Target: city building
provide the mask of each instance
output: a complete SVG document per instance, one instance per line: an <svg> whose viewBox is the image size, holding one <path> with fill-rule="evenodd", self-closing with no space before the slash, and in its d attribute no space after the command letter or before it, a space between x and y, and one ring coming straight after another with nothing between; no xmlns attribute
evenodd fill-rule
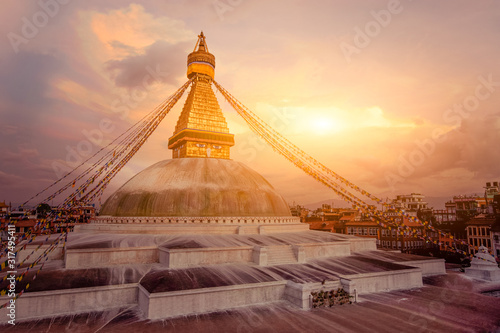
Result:
<svg viewBox="0 0 500 333"><path fill-rule="evenodd" d="M71 212L71 216L73 220L77 223L88 223L90 219L96 216L95 207L93 206L79 206L77 207L72 209Z"/></svg>
<svg viewBox="0 0 500 333"><path fill-rule="evenodd" d="M488 214L494 214L494 202L495 196L500 194L499 189L499 183L497 182L487 182L485 187L484 197L478 197L477 202L478 200L478 206L480 210L481 213Z"/></svg>
<svg viewBox="0 0 500 333"><path fill-rule="evenodd" d="M11 209L10 205L11 204L7 205L4 200L3 202L0 202L0 216L4 216L8 214L9 213Z"/></svg>
<svg viewBox="0 0 500 333"><path fill-rule="evenodd" d="M491 227L492 252L492 253L500 264L500 194L495 194L492 201L490 202L490 206L492 206L493 214L495 217L495 221Z"/></svg>
<svg viewBox="0 0 500 333"><path fill-rule="evenodd" d="M483 246L487 248L489 252L498 257L496 244L497 228L496 222L500 215L500 203L499 182L487 182L485 188L484 196L457 197L457 220L466 220L469 216L466 226L467 241L469 248L469 252L474 254L478 252L478 247Z"/></svg>
<svg viewBox="0 0 500 333"><path fill-rule="evenodd" d="M73 230L74 226L79 223L88 223L90 219L96 216L95 208L92 206L83 206L75 207L69 212L65 210L57 208L52 208L47 205L47 211L40 213L36 209L24 208L19 208L18 210L10 211L10 206L7 214L0 218L0 230L5 230L8 224L12 224L15 225L16 235L21 235L27 232L31 229L31 233L38 234L59 233L66 229ZM46 219L47 215L51 212L58 216L54 219ZM40 221L41 223L37 226Z"/></svg>
<svg viewBox="0 0 500 333"><path fill-rule="evenodd" d="M312 211L306 209L302 209L301 222L309 224L311 230L328 231L330 232L346 234L346 223L355 219L359 214L356 209L348 208L333 208L327 204L323 204L321 208L316 209Z"/></svg>
<svg viewBox="0 0 500 333"><path fill-rule="evenodd" d="M304 209L303 207L294 203L294 204L290 206L290 211L292 216L300 217L303 209Z"/></svg>
<svg viewBox="0 0 500 333"><path fill-rule="evenodd" d="M498 262L500 262L500 217L497 216L495 222L491 227L491 231L490 229L491 234L492 244L492 252Z"/></svg>
<svg viewBox="0 0 500 333"><path fill-rule="evenodd" d="M414 253L421 250L428 249L437 249L438 245L439 237L438 233L428 230L420 223L412 221L409 218L397 216L395 212L394 221L402 226L398 227L385 227L380 229L380 247L387 249L400 250L403 252Z"/></svg>
<svg viewBox="0 0 500 333"><path fill-rule="evenodd" d="M480 196L476 195L462 195L458 196L454 196L453 201L456 205L456 221L460 223L461 222L466 222L481 212L481 209L478 202L481 198Z"/></svg>
<svg viewBox="0 0 500 333"><path fill-rule="evenodd" d="M487 247L488 251L491 252L493 251L492 245L491 228L495 221L495 217L481 214L476 216L466 223L467 241L469 245L469 252L475 255L478 251L478 247L481 246Z"/></svg>
<svg viewBox="0 0 500 333"><path fill-rule="evenodd" d="M397 209L404 211L412 216L417 216L417 211L423 211L428 210L428 203L424 201L425 196L421 194L417 193L412 193L408 195L397 195L396 199L393 200L392 203L395 207Z"/></svg>
<svg viewBox="0 0 500 333"><path fill-rule="evenodd" d="M329 232L335 232L335 222L333 221L307 221L309 222L305 222L310 225L309 226L310 230L322 231Z"/></svg>
<svg viewBox="0 0 500 333"><path fill-rule="evenodd" d="M35 233L34 229L39 220L34 210L20 208L14 211L10 211L6 216L4 220L5 221L3 226L5 229L8 224L15 225L15 232L17 236L21 235L25 233L30 229L36 234L40 234L42 231L38 229Z"/></svg>
<svg viewBox="0 0 500 333"><path fill-rule="evenodd" d="M335 231L336 233L340 233L347 234L346 224L358 218L358 214L359 214L357 210L346 210L339 219L338 223L335 224Z"/></svg>
<svg viewBox="0 0 500 333"><path fill-rule="evenodd" d="M360 218L356 219L352 219L345 223L346 233L349 235L353 235L362 237L373 238L377 239L377 246L380 246L380 231L381 229L376 221L370 219L364 218Z"/></svg>
<svg viewBox="0 0 500 333"><path fill-rule="evenodd" d="M445 203L445 209L437 209L432 211L434 226L447 233L453 236L453 239L466 241L467 240L466 223L473 217L481 212L480 205L478 201L481 197L477 195L458 195L460 196L455 196L449 201ZM452 239L445 239L446 237L441 239L441 243L449 243Z"/></svg>
<svg viewBox="0 0 500 333"><path fill-rule="evenodd" d="M457 204L453 201L449 201L445 203L445 208L446 209L442 210L437 209L432 211L435 218L436 225L439 226L448 226L453 223L456 222L456 210Z"/></svg>

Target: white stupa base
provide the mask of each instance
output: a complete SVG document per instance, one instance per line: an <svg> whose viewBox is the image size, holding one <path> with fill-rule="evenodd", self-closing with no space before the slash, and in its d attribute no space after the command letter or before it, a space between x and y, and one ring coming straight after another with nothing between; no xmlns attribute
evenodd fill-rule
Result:
<svg viewBox="0 0 500 333"><path fill-rule="evenodd" d="M476 265L472 264L470 268L466 268L466 272L465 270L466 275L474 278L489 281L499 282L500 280L500 269L498 266L494 265L487 265L489 266L483 265Z"/></svg>
<svg viewBox="0 0 500 333"><path fill-rule="evenodd" d="M479 251L471 261L471 267L466 269L465 273L469 276L475 278L488 281L500 281L500 269L497 264L495 259L492 255L488 253L487 248L483 246L479 246Z"/></svg>
<svg viewBox="0 0 500 333"><path fill-rule="evenodd" d="M91 223L78 225L75 228L74 232L88 232L122 234L229 234L264 234L290 232L301 232L309 230L309 225L304 223L300 223L300 218L291 216L279 217L122 217L100 216L91 220Z"/></svg>

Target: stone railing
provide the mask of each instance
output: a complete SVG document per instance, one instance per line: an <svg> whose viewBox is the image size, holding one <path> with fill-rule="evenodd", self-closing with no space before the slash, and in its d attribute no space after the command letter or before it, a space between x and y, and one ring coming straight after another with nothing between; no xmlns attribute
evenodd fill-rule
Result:
<svg viewBox="0 0 500 333"><path fill-rule="evenodd" d="M278 217L126 217L104 216L99 216L90 220L90 223L99 224L260 224L291 224L300 223L300 218L292 216Z"/></svg>

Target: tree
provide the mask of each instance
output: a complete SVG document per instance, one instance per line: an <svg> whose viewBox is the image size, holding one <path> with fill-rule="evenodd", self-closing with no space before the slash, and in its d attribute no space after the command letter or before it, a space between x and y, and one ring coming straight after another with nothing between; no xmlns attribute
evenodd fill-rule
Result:
<svg viewBox="0 0 500 333"><path fill-rule="evenodd" d="M48 216L47 215L52 211L52 208L46 203L42 203L38 205L36 209L36 212L38 216L43 218Z"/></svg>

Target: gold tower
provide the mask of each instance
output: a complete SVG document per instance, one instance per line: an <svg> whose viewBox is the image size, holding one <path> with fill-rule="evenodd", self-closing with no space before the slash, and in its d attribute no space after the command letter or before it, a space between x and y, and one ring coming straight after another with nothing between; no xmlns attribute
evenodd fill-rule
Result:
<svg viewBox="0 0 500 333"><path fill-rule="evenodd" d="M194 78L194 81L179 118L173 134L169 139L168 148L172 150L172 158L203 157L229 159L230 153L230 147L234 145L234 135L229 133L226 121L211 86L214 77L215 57L208 50L203 32L200 33L193 52L188 55L187 63L188 67L187 72L188 78Z"/></svg>

